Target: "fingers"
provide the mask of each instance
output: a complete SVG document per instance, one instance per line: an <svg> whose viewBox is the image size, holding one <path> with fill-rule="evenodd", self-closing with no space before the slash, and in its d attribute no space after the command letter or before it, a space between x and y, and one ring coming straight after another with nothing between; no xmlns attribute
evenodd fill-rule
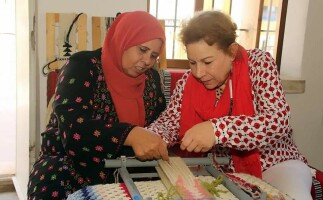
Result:
<svg viewBox="0 0 323 200"><path fill-rule="evenodd" d="M188 152L192 152L192 151L196 152L200 152L202 148L203 147L199 145L199 141L195 138L192 136L195 136L189 133L191 132L189 132L183 137L182 142L180 146L181 150L187 150Z"/></svg>
<svg viewBox="0 0 323 200"><path fill-rule="evenodd" d="M133 146L135 147L134 149L136 157L141 160L149 160L158 159L169 160L167 148L167 145L159 136L155 135L149 135L145 143L141 143L141 145L137 145Z"/></svg>
<svg viewBox="0 0 323 200"><path fill-rule="evenodd" d="M162 141L160 146L159 147L159 152L162 160L168 161L169 159L167 148L167 144L163 141Z"/></svg>
<svg viewBox="0 0 323 200"><path fill-rule="evenodd" d="M202 147L201 152L207 152L212 148L203 148Z"/></svg>
<svg viewBox="0 0 323 200"><path fill-rule="evenodd" d="M186 150L190 152L191 152L196 148L197 144L190 138L183 138L182 142L180 146L181 150Z"/></svg>
<svg viewBox="0 0 323 200"><path fill-rule="evenodd" d="M185 135L180 146L181 150L187 150L189 152L205 152L209 151L212 147L213 146L209 147L208 146L204 144L204 142L199 140L199 138L195 138L189 135Z"/></svg>
<svg viewBox="0 0 323 200"><path fill-rule="evenodd" d="M213 148L213 147L215 143L215 139L213 129L211 122L203 122L194 126L188 130L186 132L182 140L182 142L180 146L181 150L186 150L189 152L206 152Z"/></svg>
<svg viewBox="0 0 323 200"><path fill-rule="evenodd" d="M203 146L196 144L198 143L192 142L191 144L184 149L182 149L182 146L181 148L182 150L187 150L189 152L196 152L194 153L203 152L207 152L212 148L204 147Z"/></svg>
<svg viewBox="0 0 323 200"><path fill-rule="evenodd" d="M186 134L183 138L180 146L181 150L186 150L191 144L193 140L192 137L189 136L189 134Z"/></svg>
<svg viewBox="0 0 323 200"><path fill-rule="evenodd" d="M196 153L197 153L201 152L202 148L202 146L197 145L194 149L193 151Z"/></svg>
<svg viewBox="0 0 323 200"><path fill-rule="evenodd" d="M138 158L138 159L143 161L146 160L152 160L150 159L154 158L154 156L151 152L147 152L140 150L139 151L135 151L136 158Z"/></svg>
<svg viewBox="0 0 323 200"><path fill-rule="evenodd" d="M193 141L194 142L189 143L191 144L185 149L189 152L195 151L193 150L198 147L198 144L197 143Z"/></svg>

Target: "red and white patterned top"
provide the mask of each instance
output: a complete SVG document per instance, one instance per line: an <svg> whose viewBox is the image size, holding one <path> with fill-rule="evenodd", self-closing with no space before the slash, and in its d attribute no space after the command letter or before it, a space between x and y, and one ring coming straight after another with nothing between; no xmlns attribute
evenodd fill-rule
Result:
<svg viewBox="0 0 323 200"><path fill-rule="evenodd" d="M213 124L217 144L214 148L217 157L224 156L230 156L230 148L241 150L252 150L258 147L261 159L262 169L264 171L276 164L287 160L296 159L306 162L306 159L301 155L292 138L292 130L290 124L290 107L286 102L285 97L277 69L277 66L270 54L259 49L248 50L249 66L249 71L252 88L253 102L255 110L255 116L249 116L244 115L236 116L227 116L210 120ZM177 83L169 104L166 110L147 128L161 135L164 140L171 145L179 141L179 122L181 114L181 104L183 93L187 78L190 72L188 70ZM235 171L231 161L229 167L230 171ZM222 94L221 90L216 92Z"/></svg>

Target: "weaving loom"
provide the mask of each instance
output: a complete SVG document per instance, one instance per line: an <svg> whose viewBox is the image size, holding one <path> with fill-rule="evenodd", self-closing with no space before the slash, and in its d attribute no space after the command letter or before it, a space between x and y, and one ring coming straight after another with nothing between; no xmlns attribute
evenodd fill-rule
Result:
<svg viewBox="0 0 323 200"><path fill-rule="evenodd" d="M68 200L92 199L94 200L107 199L148 200L156 199L161 200L172 199L176 200L183 199L239 199L250 200L255 198L250 196L233 181L231 175L236 179L243 179L245 184L257 184L261 190L260 194L257 199L292 199L268 184L252 176L244 174L231 174L229 177L212 166L212 160L209 154L209 157L201 158L188 158L170 157L169 162L160 160L158 161L147 161L143 162L136 159L123 156L119 159L109 159L105 160L105 167L110 168L116 168L122 179L123 183L89 186L74 193L68 197ZM210 193L202 183L210 183L220 177L222 182L216 189L220 192L216 195ZM128 168L144 167L155 167L157 172L149 173L129 173ZM225 158L217 158L216 162L219 164L226 164L229 160ZM139 180L148 178L159 178L160 180L139 181Z"/></svg>

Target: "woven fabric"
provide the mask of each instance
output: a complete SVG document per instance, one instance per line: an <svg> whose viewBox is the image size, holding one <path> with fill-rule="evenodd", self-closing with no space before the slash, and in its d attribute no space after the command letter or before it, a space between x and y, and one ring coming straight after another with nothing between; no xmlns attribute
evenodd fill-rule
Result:
<svg viewBox="0 0 323 200"><path fill-rule="evenodd" d="M313 178L312 191L311 191L313 199L316 200L321 200L323 199L322 196L322 186L321 184L317 179Z"/></svg>
<svg viewBox="0 0 323 200"><path fill-rule="evenodd" d="M166 101L166 104L167 106L170 100L171 92L171 76L169 71L163 70L164 82L164 93Z"/></svg>
<svg viewBox="0 0 323 200"><path fill-rule="evenodd" d="M323 198L323 172L312 167L311 167L314 172L313 176L313 180L311 192L312 196L314 200L322 200Z"/></svg>
<svg viewBox="0 0 323 200"><path fill-rule="evenodd" d="M229 178L230 178L242 188L250 195L255 199L260 199L261 197L261 192L266 192L267 196L265 197L269 200L279 199L292 200L292 198L280 191L276 188L268 183L254 176L248 175L250 174L238 173L234 173L232 174L228 174Z"/></svg>
<svg viewBox="0 0 323 200"><path fill-rule="evenodd" d="M131 200L131 199L127 192L121 184L102 184L98 185L90 186L77 191L71 195L68 196L68 200L84 200L82 199L93 200L105 199L114 200Z"/></svg>
<svg viewBox="0 0 323 200"><path fill-rule="evenodd" d="M266 195L267 199L271 200L276 199L280 199L291 200L292 198L278 190L278 189L258 178L247 174L241 173L234 173L232 174L228 174L228 177L236 183L241 188L255 199L260 199L261 192L266 192L267 196ZM111 184L90 186L80 190L68 196L68 200L81 200L85 199L96 200L114 200L118 199L125 200L131 200L130 196L123 183L117 184ZM157 199L158 193L162 193L165 197L168 191L160 180L155 181L147 181L135 182L135 184L144 199L148 198ZM238 198L233 195L224 185L220 185L216 188L225 192L219 192L220 196L218 197L214 197L218 200L237 200ZM211 182L216 179L211 176L198 176L199 180L204 181Z"/></svg>
<svg viewBox="0 0 323 200"><path fill-rule="evenodd" d="M118 184L110 184L89 186L80 190L79 190L72 194L68 196L68 200L118 200L130 200L131 198L128 192L122 183ZM162 193L165 197L168 191L161 181L157 180L158 181L145 181L135 182L135 184L144 199L148 198L157 199L158 193ZM217 200L238 200L229 190L222 185L219 185L218 188L219 189L227 192L220 193L220 197L216 197ZM215 178L211 176L202 176L198 178L203 181L213 181Z"/></svg>

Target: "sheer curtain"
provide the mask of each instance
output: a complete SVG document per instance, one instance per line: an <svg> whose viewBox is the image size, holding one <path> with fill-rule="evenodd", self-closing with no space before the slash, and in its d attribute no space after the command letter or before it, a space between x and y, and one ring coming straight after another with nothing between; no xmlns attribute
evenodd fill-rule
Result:
<svg viewBox="0 0 323 200"><path fill-rule="evenodd" d="M16 41L15 18L15 0L0 0L0 176L13 174L15 173L16 147Z"/></svg>

